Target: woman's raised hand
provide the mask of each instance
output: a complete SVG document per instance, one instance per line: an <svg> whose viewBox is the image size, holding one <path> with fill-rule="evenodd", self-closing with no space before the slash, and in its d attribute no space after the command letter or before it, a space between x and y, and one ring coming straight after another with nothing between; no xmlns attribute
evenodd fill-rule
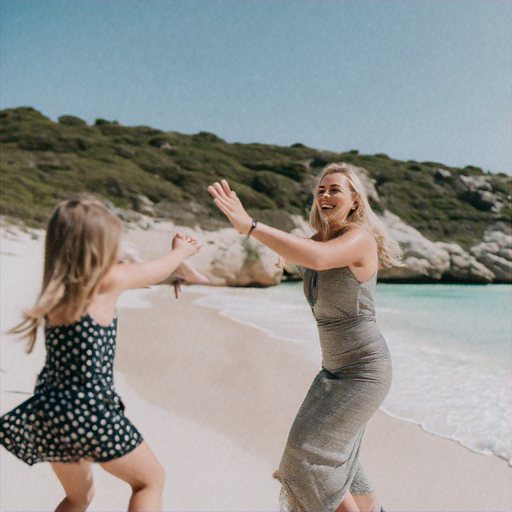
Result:
<svg viewBox="0 0 512 512"><path fill-rule="evenodd" d="M234 191L231 190L227 181L222 179L220 183L216 182L212 185L208 187L208 191L212 196L217 207L226 215L233 226L239 233L248 234L252 224L252 218L248 215L239 199Z"/></svg>
<svg viewBox="0 0 512 512"><path fill-rule="evenodd" d="M201 250L202 246L196 238L187 236L177 232L172 241L172 250L180 250L184 251L186 255L185 258L187 258L195 254Z"/></svg>

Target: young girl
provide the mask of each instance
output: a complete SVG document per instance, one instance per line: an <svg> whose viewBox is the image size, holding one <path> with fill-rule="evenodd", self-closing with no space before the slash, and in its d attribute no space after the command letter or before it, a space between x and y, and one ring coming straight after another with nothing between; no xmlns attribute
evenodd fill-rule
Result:
<svg viewBox="0 0 512 512"><path fill-rule="evenodd" d="M28 338L28 352L32 351L39 325L45 324L46 363L38 377L33 396L16 408L1 417L0 441L3 446L29 465L44 461L50 462L67 495L58 506L57 511L85 511L94 496L92 462L99 463L105 470L128 483L132 488L129 511L160 511L164 479L163 468L139 432L125 415L123 402L114 390L113 371L117 327L116 304L121 293L129 289L146 287L160 282L180 267L185 259L202 249L196 239L177 234L173 239L171 252L162 258L143 263L119 263L122 223L105 205L93 196L79 195L58 204L49 222L46 237L43 285L35 307L24 314L25 320L11 331ZM182 267L182 275L195 275L190 265Z"/></svg>
<svg viewBox="0 0 512 512"><path fill-rule="evenodd" d="M400 250L397 243L390 239L383 226L371 210L360 181L351 166L346 164L331 164L324 169L317 182L310 220L317 232L311 240L306 240L255 221L246 212L238 198L225 180L208 187L215 203L240 233L253 237L277 253L288 262L297 264L304 279L304 291L318 326L323 358L322 369L313 382L292 426L276 477L281 482L283 505L290 511L324 511L371 512L381 510L372 486L359 461L361 442L367 421L379 407L388 392L391 381L391 364L387 346L376 324L373 297L378 267L400 265Z"/></svg>

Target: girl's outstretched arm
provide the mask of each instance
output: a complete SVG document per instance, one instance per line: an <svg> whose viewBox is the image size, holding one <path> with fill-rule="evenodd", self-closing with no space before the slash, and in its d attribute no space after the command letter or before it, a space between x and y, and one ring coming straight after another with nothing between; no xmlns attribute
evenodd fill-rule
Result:
<svg viewBox="0 0 512 512"><path fill-rule="evenodd" d="M150 261L142 263L122 263L115 266L110 273L108 280L111 287L116 289L120 292L127 289L142 288L160 283L171 274L189 257L195 254L201 250L202 245L194 238L180 236L174 236L173 243L173 250L168 254L160 258Z"/></svg>
<svg viewBox="0 0 512 512"><path fill-rule="evenodd" d="M214 200L215 204L228 218L237 231L243 234L250 235L290 262L316 270L321 270L352 265L356 262L362 266L369 262L364 261L366 254L373 254L375 250L375 242L371 234L362 229L353 229L337 238L325 242L321 242L310 239L304 239L258 222L255 228L251 230L254 221L247 213L235 192L231 190L226 180L212 184L208 189Z"/></svg>

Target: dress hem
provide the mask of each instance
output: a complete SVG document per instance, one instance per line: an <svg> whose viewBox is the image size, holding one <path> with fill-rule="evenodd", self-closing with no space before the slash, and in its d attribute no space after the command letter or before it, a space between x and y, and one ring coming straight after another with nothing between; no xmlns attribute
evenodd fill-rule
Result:
<svg viewBox="0 0 512 512"><path fill-rule="evenodd" d="M70 457L65 459L57 457L46 457L42 456L34 459L29 462L22 457L5 444L3 440L0 443L8 452L15 456L15 457L29 466L33 466L40 463L70 463L68 464L77 463L83 460L100 464L110 462L125 456L132 452L144 442L142 435L134 446L129 448L126 452L120 455L117 455L106 458L98 458L94 459L85 457L74 458Z"/></svg>

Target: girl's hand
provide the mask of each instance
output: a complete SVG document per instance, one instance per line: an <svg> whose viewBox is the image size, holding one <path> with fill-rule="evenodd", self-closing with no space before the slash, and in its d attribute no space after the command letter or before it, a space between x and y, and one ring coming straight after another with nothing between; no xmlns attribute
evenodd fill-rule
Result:
<svg viewBox="0 0 512 512"><path fill-rule="evenodd" d="M190 242L198 242L197 238L189 236L183 234L178 232L173 238L172 243L172 249L174 249L178 246L175 245L177 244L176 240L182 240Z"/></svg>
<svg viewBox="0 0 512 512"><path fill-rule="evenodd" d="M186 236L178 232L174 237L172 241L172 249L175 250L182 251L186 254L185 259L197 253L202 249L202 245L198 242L196 238L192 237Z"/></svg>
<svg viewBox="0 0 512 512"><path fill-rule="evenodd" d="M240 234L248 234L252 224L252 218L248 215L239 199L234 191L231 190L227 181L222 179L220 183L216 182L212 185L208 187L208 191L212 196L217 207L226 215L233 226Z"/></svg>

